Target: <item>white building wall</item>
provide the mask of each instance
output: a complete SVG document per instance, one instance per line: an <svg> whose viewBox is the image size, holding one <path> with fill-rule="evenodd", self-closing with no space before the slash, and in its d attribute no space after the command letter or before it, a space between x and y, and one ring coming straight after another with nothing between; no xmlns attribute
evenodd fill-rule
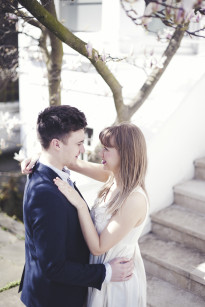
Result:
<svg viewBox="0 0 205 307"><path fill-rule="evenodd" d="M205 119L204 121L205 107L204 100L205 90L204 86L205 82L205 74L193 87L187 94L177 109L166 122L152 138L148 143L148 155L149 163L147 179L147 188L150 199L150 211L153 212L157 211L172 204L173 202L173 187L177 184L193 178L194 174L194 167L193 162L198 158L205 156Z"/></svg>
<svg viewBox="0 0 205 307"><path fill-rule="evenodd" d="M35 146L37 146L36 129L35 131L37 117L39 112L49 105L48 98L48 90L47 85L46 70L44 62L42 60L42 55L40 49L37 45L38 41L36 41L28 36L21 34L19 38L19 102L20 116L22 124L21 131L21 144L22 144L27 156L29 156L33 151ZM33 27L26 25L22 30L28 34L38 38L40 33L39 30ZM21 24L19 24L20 29L21 31Z"/></svg>
<svg viewBox="0 0 205 307"><path fill-rule="evenodd" d="M205 155L205 123L204 119L205 105L203 101L205 76L203 67L204 57L203 51L197 55L190 54L190 48L186 54L182 49L173 60L165 73L148 99L131 120L141 128L145 135L147 141L149 165L147 179L147 188L150 199L150 212L156 211L171 204L173 200L173 193L172 189L174 185L193 176L193 161L197 158ZM87 60L83 59L68 47L64 46L65 54L62 75L62 104L70 104L85 112L88 120L88 126L94 129L93 147L98 141L98 135L101 129L113 123L116 115L111 91L99 75L97 75ZM22 142L29 156L34 149L35 127L38 113L48 106L48 94L45 65L37 60L40 55L39 51L28 52L23 48L31 44L27 38L23 37L20 41L21 54L20 65L20 112L23 123L22 130ZM126 17L115 0L117 6L116 10L117 14L106 19L106 12L110 13L109 0L104 0L103 15L103 31L99 33L77 33L86 41L91 41L94 47L120 53L118 55L126 54L132 46L134 37L135 44L134 48L141 59L144 46L148 42L149 47L157 43L152 37L151 42L148 36L139 27L135 38L134 27ZM123 94L127 103L136 94L146 78L142 70L122 62L118 63L109 62L108 65L123 87ZM93 202L99 184L82 176L72 174L89 204ZM113 19L119 27L119 32L117 27L112 27ZM108 36L104 34L109 31L109 26L112 30ZM151 228L148 222L146 232ZM162 47L157 45L158 52ZM38 50L34 45L33 50Z"/></svg>

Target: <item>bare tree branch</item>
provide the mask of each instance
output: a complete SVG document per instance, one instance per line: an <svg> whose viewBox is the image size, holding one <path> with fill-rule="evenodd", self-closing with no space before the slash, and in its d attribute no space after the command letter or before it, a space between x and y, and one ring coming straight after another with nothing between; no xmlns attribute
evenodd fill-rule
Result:
<svg viewBox="0 0 205 307"><path fill-rule="evenodd" d="M169 43L167 48L163 54L161 59L164 59L163 67L161 68L157 67L153 69L152 73L150 74L142 87L137 95L133 100L133 101L129 107L131 117L136 111L137 111L146 99L157 83L166 69L171 60L176 53L180 46L180 44L186 30L187 29L183 29L179 26L178 26L175 31Z"/></svg>
<svg viewBox="0 0 205 307"><path fill-rule="evenodd" d="M174 21L166 20L164 13L162 10L153 15L156 17L162 19L163 22L169 26L173 27L175 30L173 35L167 47L162 56L163 64L159 67L155 67L136 96L132 101L130 105L125 105L123 101L122 88L118 81L102 60L102 57L97 50L93 49L91 50L91 54L89 54L86 48L87 44L76 36L66 28L57 20L56 15L48 12L49 3L45 0L41 0L43 6L36 0L19 0L18 2L22 4L35 18L49 30L50 39L52 40L51 33L58 37L58 39L65 43L73 49L90 60L90 61L107 84L113 93L114 101L117 114L117 121L121 122L126 120L129 121L131 117L140 107L144 102L154 88L160 78L165 71L171 60L180 46L181 41L185 33L188 32L188 28L189 22L184 21L180 24L174 23ZM161 16L156 15L161 13Z"/></svg>
<svg viewBox="0 0 205 307"><path fill-rule="evenodd" d="M106 65L102 60L96 60L96 53L99 57L99 52L93 48L92 53L92 57L88 57L88 54L86 48L87 44L76 36L65 27L52 15L36 0L17 0L23 6L40 22L53 33L63 42L90 60L93 65L104 80L110 88L113 94L116 110L122 110L124 107L122 95L122 87Z"/></svg>
<svg viewBox="0 0 205 307"><path fill-rule="evenodd" d="M42 31L42 25L35 19L31 16L30 16L20 9L22 9L22 7L20 8L15 5L15 1L13 0L1 0L1 4L2 10L3 10L8 13L10 13L16 15L16 16L21 18L25 21L33 26L34 26L41 29Z"/></svg>
<svg viewBox="0 0 205 307"><path fill-rule="evenodd" d="M41 24L41 23L36 20L32 17L28 15L24 12L19 10L15 10L13 13L18 17L22 18L23 20L29 24L38 28L42 30L43 30L44 27Z"/></svg>
<svg viewBox="0 0 205 307"><path fill-rule="evenodd" d="M182 5L181 1L176 1L176 3L170 4L165 1L160 1L150 0L146 1L147 5L155 4L159 6L147 16L145 9L144 14L140 15L133 9L131 5L125 5L126 0L120 0L121 5L126 15L131 19L133 23L137 26L141 25L145 27L148 31L156 34L156 32L150 30L147 25L143 23L145 19L160 19L165 26L170 27L176 29L177 25L185 26L186 30L184 31L191 36L200 37L204 37L203 35L199 35L198 32L204 30L204 27L198 30L194 31L189 31L186 25L190 20L193 16L191 12L186 12ZM205 15L205 9L200 7L196 2L193 8L195 15L196 15L198 11L201 15ZM173 11L168 13L167 11L168 9Z"/></svg>

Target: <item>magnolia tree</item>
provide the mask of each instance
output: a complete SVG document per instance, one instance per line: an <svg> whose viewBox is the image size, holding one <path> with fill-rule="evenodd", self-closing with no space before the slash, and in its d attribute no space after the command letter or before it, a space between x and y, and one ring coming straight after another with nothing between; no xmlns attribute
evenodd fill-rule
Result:
<svg viewBox="0 0 205 307"><path fill-rule="evenodd" d="M33 21L37 21L52 33L60 40L88 59L95 68L98 73L104 80L107 84L112 92L117 115L116 122L128 121L144 102L149 95L164 72L173 57L177 51L184 35L203 37L204 26L192 32L189 29L190 22L199 23L205 13L204 1L198 0L185 0L179 1L175 0L163 1L146 1L146 7L143 16L139 16L135 8L136 1L132 0L121 0L121 4L127 15L138 26L142 26L148 29L150 21L154 18L160 19L169 31L164 33L157 33L158 39L167 39L167 46L160 59L157 63L151 63L151 70L144 83L135 97L131 100L129 104L125 104L122 93L122 86L106 64L106 62L110 57L106 58L106 54L101 54L91 45L83 41L71 32L58 20L54 14L50 13L47 9L48 3L55 5L53 0L45 1L43 6L36 0L17 0L34 18Z"/></svg>
<svg viewBox="0 0 205 307"><path fill-rule="evenodd" d="M131 100L129 104L125 103L122 91L122 86L107 65L107 61L113 60L111 55L102 54L89 43L82 40L70 31L57 19L54 0L18 0L19 5L18 9L13 10L14 14L22 18L27 22L41 30L41 40L40 46L44 52L48 71L50 99L50 104L60 104L60 77L62 61L62 46L61 42L63 42L88 59L95 68L97 72L103 79L109 87L112 93L117 115L115 122L129 121L133 115L141 106L150 94L168 66L170 62L180 46L182 39L185 35L191 37L204 37L204 25L203 17L205 14L205 1L199 0L184 0L180 1L176 0L161 1L125 0L119 0L127 16L139 27L143 27L149 31L153 31L150 24L153 19L160 19L164 26L163 32L156 32L156 38L167 42L166 47L160 58L156 61L152 54L149 58L149 65L146 67L147 77L144 83L135 96ZM145 8L144 13L140 15L137 10L137 5L138 1L145 2ZM198 25L197 30L191 31L190 23L195 23ZM5 2L12 7L13 0L9 0ZM47 43L47 37L50 38L49 43L52 47L49 49ZM54 85L57 80L58 86ZM56 71L52 70L57 67Z"/></svg>

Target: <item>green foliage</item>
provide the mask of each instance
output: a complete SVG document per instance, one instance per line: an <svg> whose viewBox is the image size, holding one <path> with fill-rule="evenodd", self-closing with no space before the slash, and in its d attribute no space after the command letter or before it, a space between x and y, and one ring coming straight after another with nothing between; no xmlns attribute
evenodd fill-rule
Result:
<svg viewBox="0 0 205 307"><path fill-rule="evenodd" d="M20 280L18 281L14 281L9 283L5 286L2 288L0 288L0 293L4 291L8 290L19 285L20 285Z"/></svg>
<svg viewBox="0 0 205 307"><path fill-rule="evenodd" d="M11 102L19 101L19 88L18 80L17 80L13 82L11 81L9 81L6 87L0 90L0 103Z"/></svg>
<svg viewBox="0 0 205 307"><path fill-rule="evenodd" d="M0 209L4 212L5 212L10 216L14 217L22 221L23 219L23 191L26 179L25 176L20 174L18 177L10 177L8 181L3 183L0 189Z"/></svg>

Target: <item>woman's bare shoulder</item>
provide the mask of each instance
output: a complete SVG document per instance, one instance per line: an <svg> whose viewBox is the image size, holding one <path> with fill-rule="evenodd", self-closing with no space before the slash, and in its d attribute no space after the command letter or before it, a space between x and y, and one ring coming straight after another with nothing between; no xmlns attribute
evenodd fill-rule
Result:
<svg viewBox="0 0 205 307"><path fill-rule="evenodd" d="M142 214L147 211L148 202L146 194L141 188L135 188L130 194L125 201L123 206L125 210L131 210L133 213L133 215L136 211L139 215L139 212L142 212Z"/></svg>

